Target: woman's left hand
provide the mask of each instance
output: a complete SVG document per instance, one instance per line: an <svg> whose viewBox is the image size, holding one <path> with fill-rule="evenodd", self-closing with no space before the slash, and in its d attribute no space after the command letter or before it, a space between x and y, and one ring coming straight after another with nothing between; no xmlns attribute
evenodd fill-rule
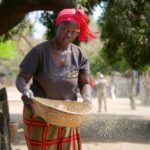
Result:
<svg viewBox="0 0 150 150"><path fill-rule="evenodd" d="M83 100L83 103L92 104L92 100Z"/></svg>

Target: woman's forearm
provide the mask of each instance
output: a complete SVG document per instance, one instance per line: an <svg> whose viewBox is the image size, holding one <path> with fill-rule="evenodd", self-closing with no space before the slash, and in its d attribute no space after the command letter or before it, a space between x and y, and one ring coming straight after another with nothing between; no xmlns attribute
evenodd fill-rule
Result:
<svg viewBox="0 0 150 150"><path fill-rule="evenodd" d="M19 76L18 76L16 80L16 86L19 91L23 94L25 91L29 90L29 87L28 87L26 82L24 78Z"/></svg>
<svg viewBox="0 0 150 150"><path fill-rule="evenodd" d="M92 103L91 90L91 88L89 84L88 83L84 85L81 89L81 95L84 101L88 101L88 102Z"/></svg>

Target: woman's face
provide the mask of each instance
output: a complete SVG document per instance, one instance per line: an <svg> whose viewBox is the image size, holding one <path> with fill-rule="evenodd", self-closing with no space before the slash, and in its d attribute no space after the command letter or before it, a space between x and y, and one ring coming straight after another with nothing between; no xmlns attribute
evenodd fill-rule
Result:
<svg viewBox="0 0 150 150"><path fill-rule="evenodd" d="M80 31L78 24L74 22L64 22L62 23L58 26L58 27L56 31L56 37L55 37L60 44L64 46L66 46L74 41L78 35L79 35Z"/></svg>

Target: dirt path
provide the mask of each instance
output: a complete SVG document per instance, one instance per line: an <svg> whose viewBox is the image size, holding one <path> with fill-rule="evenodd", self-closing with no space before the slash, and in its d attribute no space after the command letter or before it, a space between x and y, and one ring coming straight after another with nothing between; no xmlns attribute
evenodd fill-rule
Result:
<svg viewBox="0 0 150 150"><path fill-rule="evenodd" d="M82 149L85 150L150 150L150 144L146 144L130 143L124 143L126 142L122 143L103 143L97 142L99 143L83 143L82 145ZM13 150L27 150L27 147L24 145L14 145L13 148Z"/></svg>
<svg viewBox="0 0 150 150"><path fill-rule="evenodd" d="M23 106L21 101L19 97L20 97L20 93L13 87L9 87L7 88L8 98L9 103L10 117L12 122L17 122L19 123L19 127L18 129L16 138L13 140L12 144L13 150L27 150L27 148L24 140L22 124L22 114ZM94 109L93 114L106 115L112 114L119 115L131 115L137 117L137 116L141 116L146 119L150 120L150 107L140 105L140 101L138 100L136 101L137 105L137 109L133 111L134 110L130 110L130 104L128 99L126 98L119 98L115 100L108 99L108 111L107 113L103 112L101 114L97 112L98 109L97 100L98 99L94 98ZM83 138L83 150L135 150L150 150L150 138L148 143L134 143L129 141L127 142L108 142L99 140L99 142L95 137L95 141L92 140L92 143L90 140L90 136L88 141L85 141Z"/></svg>

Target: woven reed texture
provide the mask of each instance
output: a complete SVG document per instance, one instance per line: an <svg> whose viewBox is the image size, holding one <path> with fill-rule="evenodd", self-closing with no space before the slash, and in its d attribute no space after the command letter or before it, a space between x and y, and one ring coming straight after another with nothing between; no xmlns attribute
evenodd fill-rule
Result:
<svg viewBox="0 0 150 150"><path fill-rule="evenodd" d="M85 103L72 101L56 100L47 99L36 97L34 97L33 99L32 97L34 110L35 111L35 115L40 117L44 119L48 124L52 124L57 126L70 127L78 127L84 122L87 120L92 111L92 104Z"/></svg>

